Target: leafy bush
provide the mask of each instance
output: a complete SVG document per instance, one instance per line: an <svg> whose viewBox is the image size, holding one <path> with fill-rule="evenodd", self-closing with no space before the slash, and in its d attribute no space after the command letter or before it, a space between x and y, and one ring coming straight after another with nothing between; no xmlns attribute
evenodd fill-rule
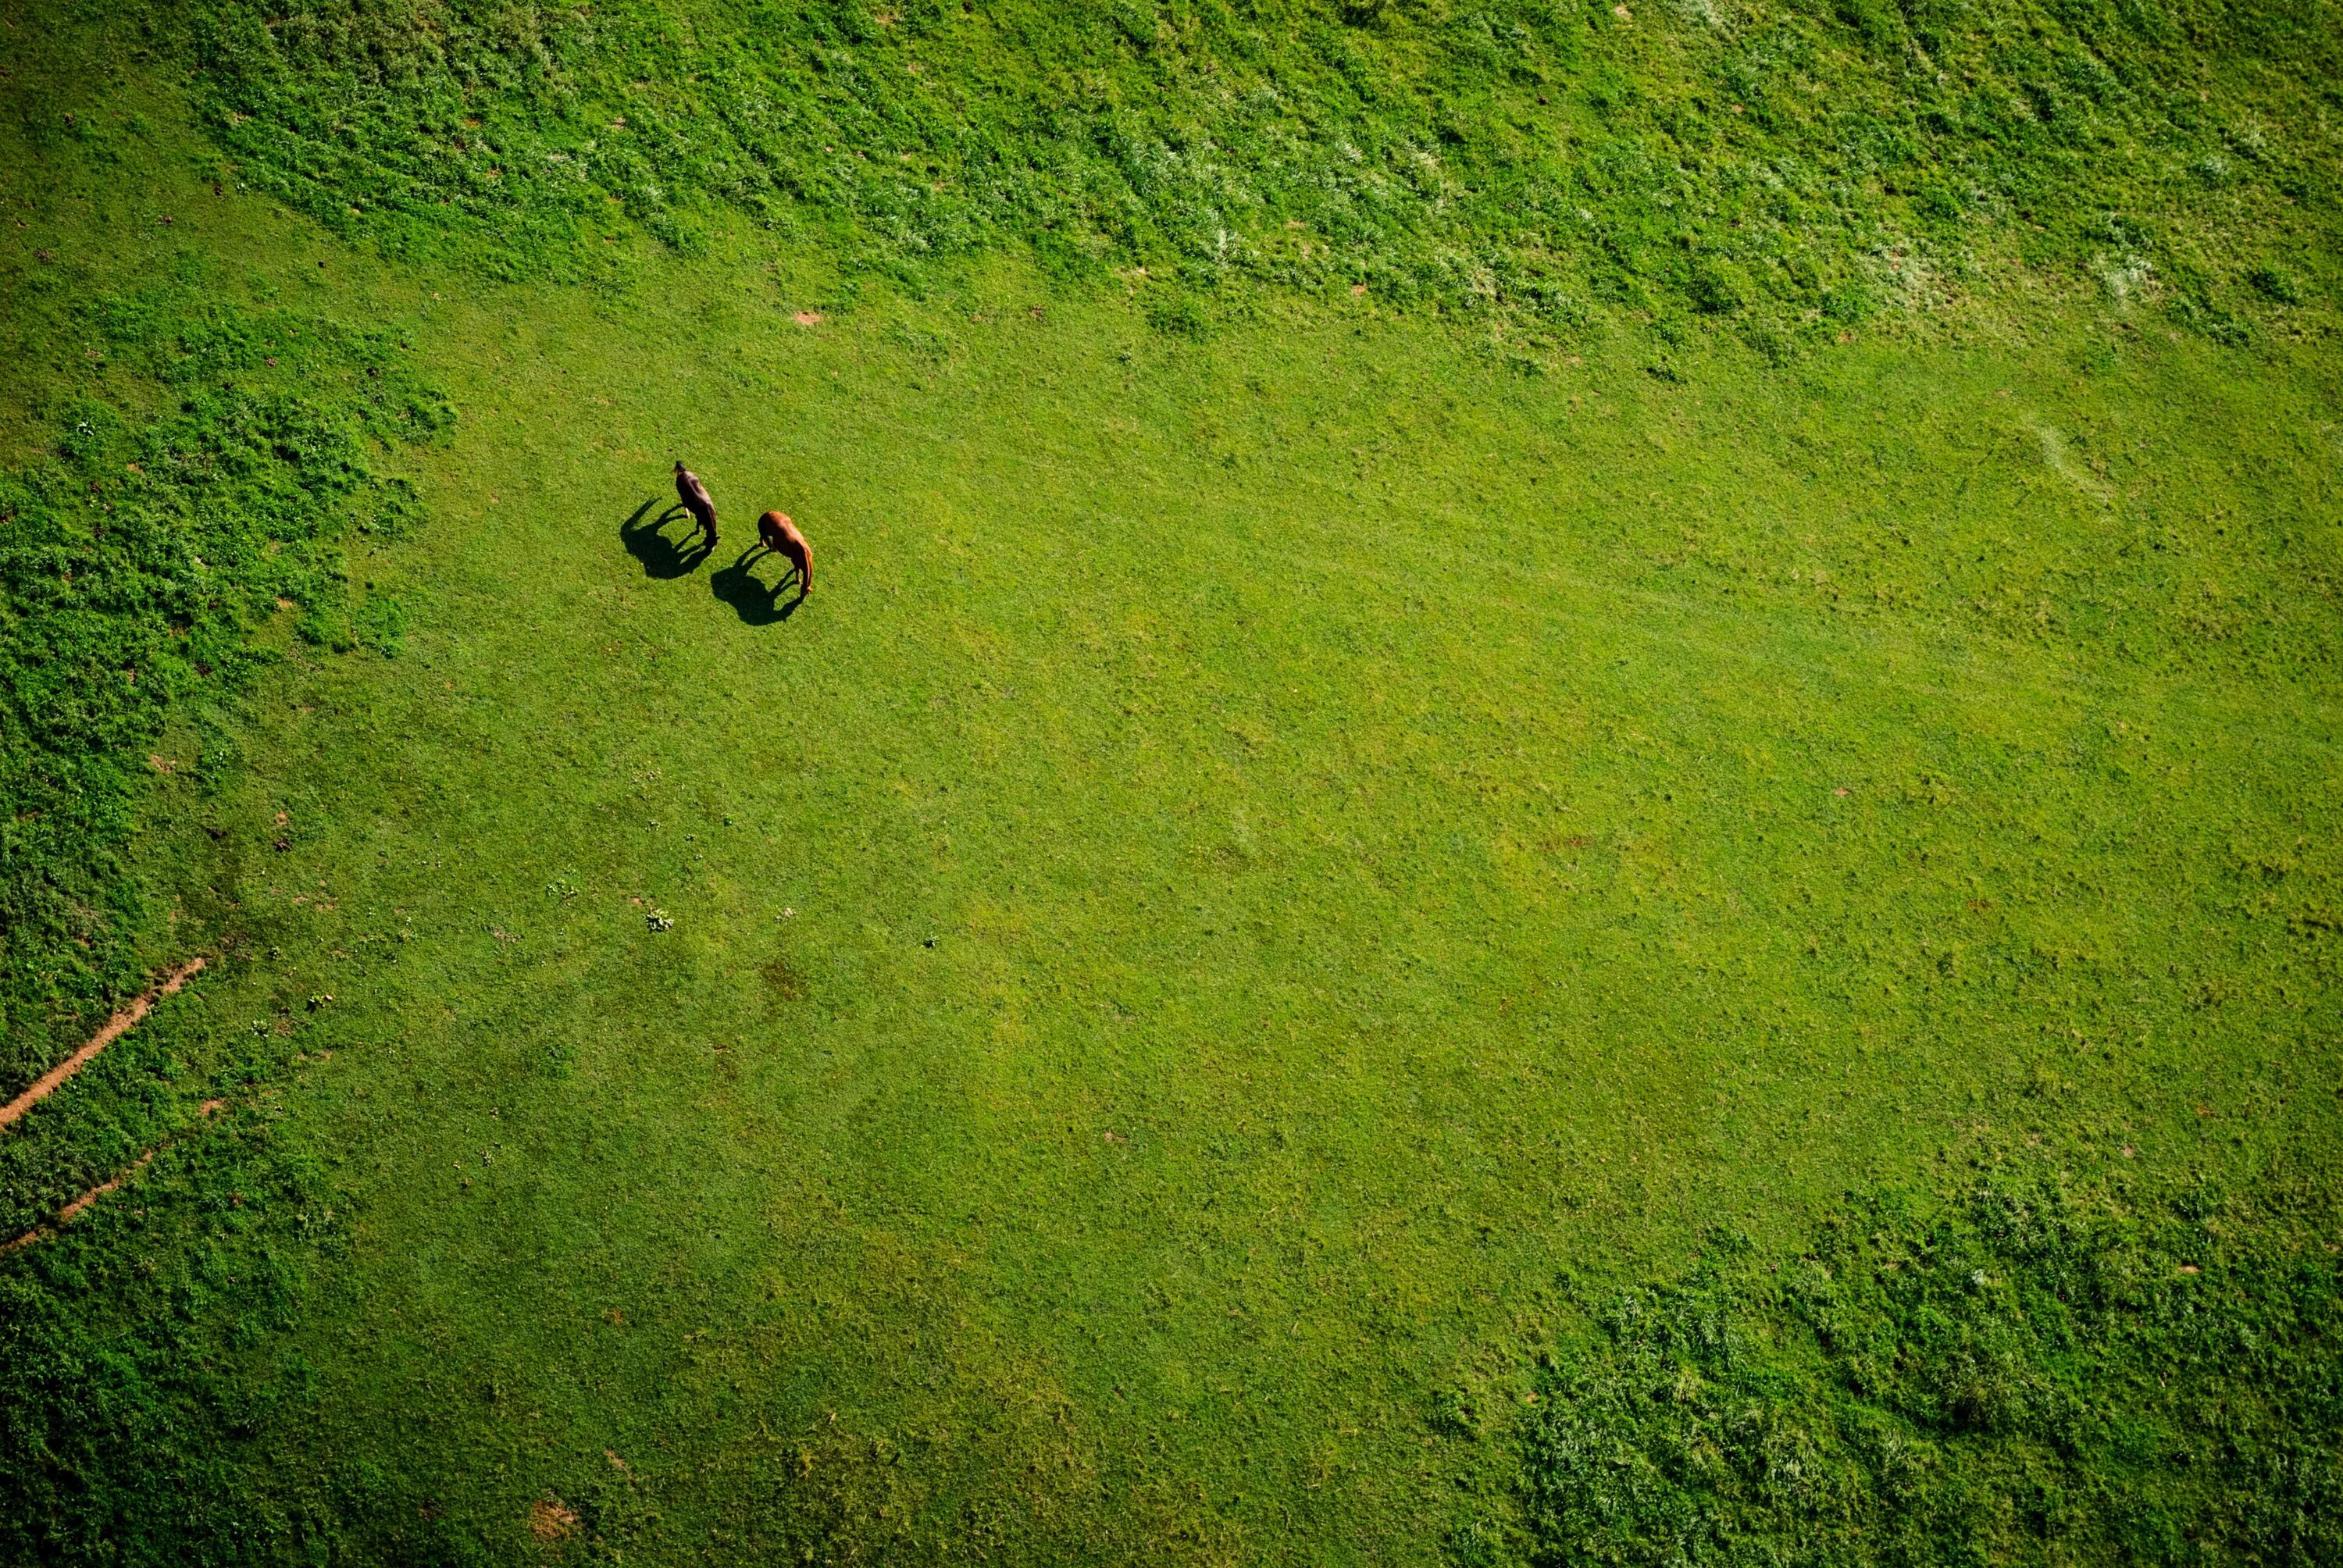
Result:
<svg viewBox="0 0 2343 1568"><path fill-rule="evenodd" d="M2285 1215L2232 1213L2197 1190L2159 1207L2083 1197L2053 1181L1991 1178L1933 1213L1890 1191L1867 1196L1823 1228L1803 1255L1769 1261L1726 1243L1684 1282L1626 1292L1602 1310L1592 1342L1552 1369L1528 1447L1527 1502L1538 1560L1570 1563L1880 1563L2239 1561L2306 1564L2343 1560L2343 1298L2335 1259L2323 1246L2287 1247Z"/></svg>
<svg viewBox="0 0 2343 1568"><path fill-rule="evenodd" d="M2299 280L2288 269L2274 262L2266 262L2251 269L2247 275L2247 282L2266 298L2281 305L2298 306L2306 302L2307 293Z"/></svg>
<svg viewBox="0 0 2343 1568"><path fill-rule="evenodd" d="M1635 310L1715 312L1750 330L1815 329L1860 297L1933 311L1949 270L1972 295L1987 286L1971 252L1982 246L2081 282L2101 260L2111 222L2151 261L2302 230L2306 250L2334 246L2333 131L2318 95L2336 75L2338 28L2327 0L2231 5L1805 0L1763 9L1698 3L1645 15L1602 3L1504 0L1452 9L1418 5L1040 3L679 6L634 0L568 10L516 0L229 0L196 24L211 130L250 183L395 253L439 249L507 275L592 276L615 266L629 226L687 252L708 243L702 213L718 206L829 243L850 270L919 281L935 261L1017 243L1061 275L1138 263L1180 287L1234 277L1327 294L1366 281L1382 298L1547 331L1574 327L1590 299Z"/></svg>
<svg viewBox="0 0 2343 1568"><path fill-rule="evenodd" d="M393 341L279 314L199 305L182 288L96 303L78 325L104 362L160 381L172 407L136 423L94 395L71 408L54 457L0 475L0 795L10 809L0 828L0 920L10 935L0 953L0 1093L19 1091L118 998L141 984L135 940L146 913L119 858L157 769L194 760L202 778L229 752L229 739L211 725L197 759L158 759L152 751L168 717L236 690L266 658L250 634L290 606L303 637L337 649L353 644L339 541L350 529L395 530L414 510L412 492L376 470L383 445L429 437L452 417L445 403L404 373ZM397 621L388 609L367 608L357 632L377 647L392 646Z"/></svg>

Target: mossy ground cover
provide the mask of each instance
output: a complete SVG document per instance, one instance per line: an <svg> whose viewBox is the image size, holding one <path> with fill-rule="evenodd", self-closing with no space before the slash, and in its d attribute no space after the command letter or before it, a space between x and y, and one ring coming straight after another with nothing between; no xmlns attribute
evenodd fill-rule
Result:
<svg viewBox="0 0 2343 1568"><path fill-rule="evenodd" d="M2331 1499L2337 931L2335 367L2271 302L2243 347L2132 302L2061 297L1996 346L1866 335L1784 359L1729 330L1664 335L1595 312L1527 378L1473 337L1347 289L1194 330L1012 252L843 296L840 250L708 207L692 257L643 251L592 286L345 242L226 180L167 37L145 62L15 14L6 263L14 482L86 494L75 408L111 409L126 465L294 399L345 440L347 495L414 493L397 537L357 532L365 507L287 501L299 448L270 440L235 503L152 501L160 539L240 518L257 531L218 635L273 660L65 753L144 765L116 966L210 948L224 962L7 1138L12 1212L159 1152L64 1233L5 1258L10 1553L89 1561L1505 1560L1823 1542L1865 1561L1882 1431L1920 1454L1932 1503L1992 1553L2315 1552L2330 1535L2235 1528L2257 1506ZM820 552L820 591L797 608L733 559L761 505L791 510ZM2090 1498L2173 1453L2217 1459L2145 1527L2094 1533ZM709 478L732 521L710 562L649 529L678 453ZM1748 1420L1820 1457L1829 1484L1785 1493L1748 1432ZM257 348L216 392L173 377L214 327ZM1982 1167L2058 1220L2048 1242L1968 1201ZM1906 1290L1885 1264L1974 1256L1991 1289L1962 1311L1957 1269ZM2011 1513L1979 1501L2015 1475L2087 1500ZM2122 1440L2043 1450L2041 1412L2065 1408ZM1571 1464L1572 1412L1613 1445L1596 1486ZM397 640L337 629L370 601L401 606ZM2204 1396L2178 1407L2127 1375L2148 1364ZM1825 1301L1807 1263L1875 1281ZM2313 1457L2241 1473L2243 1452Z"/></svg>

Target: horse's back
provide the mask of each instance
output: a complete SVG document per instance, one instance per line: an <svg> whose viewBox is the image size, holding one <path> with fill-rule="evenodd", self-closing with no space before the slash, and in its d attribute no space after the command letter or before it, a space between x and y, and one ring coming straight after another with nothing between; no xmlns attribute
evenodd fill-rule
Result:
<svg viewBox="0 0 2343 1568"><path fill-rule="evenodd" d="M786 515L774 511L768 511L759 518L758 525L760 540L767 549L790 561L799 570L803 580L809 583L812 553L809 543Z"/></svg>

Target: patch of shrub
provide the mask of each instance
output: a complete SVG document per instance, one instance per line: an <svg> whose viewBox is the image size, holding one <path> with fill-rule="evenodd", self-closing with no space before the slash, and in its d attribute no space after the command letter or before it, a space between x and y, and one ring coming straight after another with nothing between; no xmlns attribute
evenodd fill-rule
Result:
<svg viewBox="0 0 2343 1568"><path fill-rule="evenodd" d="M396 657L400 651L409 620L407 606L397 596L368 589L353 618L353 628L357 642L386 657Z"/></svg>
<svg viewBox="0 0 2343 1568"><path fill-rule="evenodd" d="M1704 258L1692 266L1686 290L1694 307L1704 313L1724 315L1738 310L1749 303L1752 286L1746 272L1730 261L1720 258Z"/></svg>
<svg viewBox="0 0 2343 1568"><path fill-rule="evenodd" d="M2288 306L2299 306L2307 302L2307 290L2292 272L2275 262L2265 262L2250 269L2247 275L2247 281L2259 295L2275 303Z"/></svg>
<svg viewBox="0 0 2343 1568"><path fill-rule="evenodd" d="M1192 295L1181 291L1167 290L1151 298L1145 312L1150 324L1156 331L1171 336L1199 339L1208 337L1211 329L1210 317L1201 302Z"/></svg>
<svg viewBox="0 0 2343 1568"><path fill-rule="evenodd" d="M2336 1259L2317 1241L2297 1245L2285 1212L2247 1211L2199 1188L2155 1202L2077 1190L2052 1178L1990 1176L1941 1207L1883 1191L1854 1201L1792 1257L1721 1241L1688 1280L1625 1292L1601 1308L1586 1342L1551 1364L1527 1442L1524 1501L1535 1560L1568 1563L2322 1563L2343 1559L2343 1303Z"/></svg>

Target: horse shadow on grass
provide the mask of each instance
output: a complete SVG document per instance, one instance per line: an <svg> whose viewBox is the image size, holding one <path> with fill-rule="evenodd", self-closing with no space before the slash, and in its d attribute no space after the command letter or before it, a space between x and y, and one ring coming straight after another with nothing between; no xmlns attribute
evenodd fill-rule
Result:
<svg viewBox="0 0 2343 1568"><path fill-rule="evenodd" d="M758 628L788 619L804 600L806 589L795 566L789 567L772 586L768 588L754 576L753 567L769 553L760 544L745 548L731 564L711 574L710 586L716 597L732 608L744 623ZM795 597L784 602L781 593L794 582L799 589Z"/></svg>
<svg viewBox="0 0 2343 1568"><path fill-rule="evenodd" d="M622 543L641 565L648 578L663 580L685 577L709 558L712 548L695 522L692 531L679 539L669 538L665 530L671 522L689 517L679 505L671 505L655 517L650 515L658 502L656 497L639 507L619 530Z"/></svg>

